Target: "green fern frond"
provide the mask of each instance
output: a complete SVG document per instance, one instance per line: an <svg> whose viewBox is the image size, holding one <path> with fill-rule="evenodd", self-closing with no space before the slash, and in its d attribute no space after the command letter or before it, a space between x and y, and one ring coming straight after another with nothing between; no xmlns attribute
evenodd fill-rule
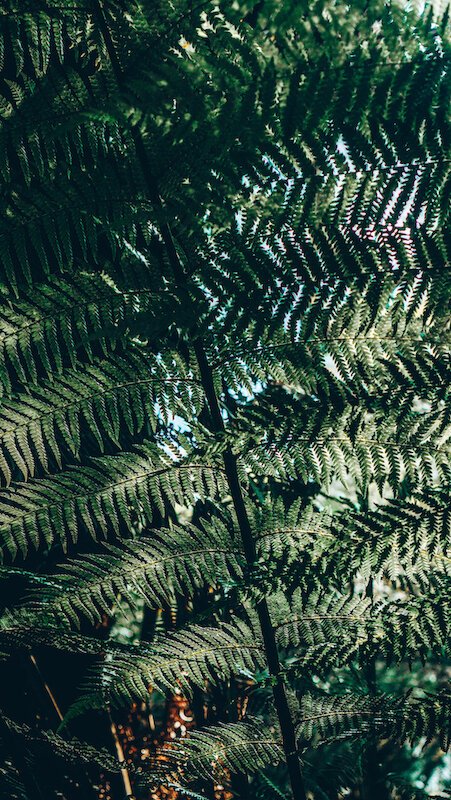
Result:
<svg viewBox="0 0 451 800"><path fill-rule="evenodd" d="M409 597L403 600L383 604L379 615L375 615L373 630L369 645L377 650L387 659L388 663L401 662L406 659L412 660L420 658L424 660L432 654L445 659L450 647L451 624L450 581L445 579L442 584L435 585L433 598L429 596Z"/></svg>
<svg viewBox="0 0 451 800"><path fill-rule="evenodd" d="M430 402L446 399L449 380L449 340L448 319L434 305L432 283L417 273L405 282L389 280L368 282L365 289L354 287L350 281L345 287L339 284L329 286L326 297L317 287L312 291L287 288L275 308L271 296L266 309L261 310L258 327L250 320L246 331L240 330L226 338L221 354L215 363L230 387L243 385L252 393L256 380L266 385L269 381L284 382L293 391L317 396L325 403L338 409L350 401L372 409L378 405L402 412L423 396ZM266 328L262 329L261 320L267 312Z"/></svg>
<svg viewBox="0 0 451 800"><path fill-rule="evenodd" d="M347 664L354 660L364 666L370 658L382 657L389 663L425 659L433 654L443 658L449 648L451 628L451 606L449 600L450 581L436 587L433 601L429 596L406 596L397 600L381 597L374 602L366 595L349 596L331 593L318 596L310 595L307 601L303 599L301 592L296 592L290 602L277 594L271 601L270 607L278 645L289 650L297 660L294 672L306 674L312 671L323 673L335 666Z"/></svg>
<svg viewBox="0 0 451 800"><path fill-rule="evenodd" d="M283 647L294 647L297 651L301 648L336 642L340 638L357 643L365 633L366 625L371 615L371 600L367 597L358 595L351 597L344 595L332 594L321 597L310 597L307 603L304 602L300 593L295 593L290 602L282 596L276 595L269 606L273 609L272 617L279 645Z"/></svg>
<svg viewBox="0 0 451 800"><path fill-rule="evenodd" d="M105 749L99 750L86 743L73 738L65 739L50 730L36 730L25 724L19 724L3 715L2 720L3 726L7 728L11 736L19 736L31 748L43 748L60 758L73 763L77 762L83 764L96 764L112 773L120 771L120 765Z"/></svg>
<svg viewBox="0 0 451 800"><path fill-rule="evenodd" d="M373 479L382 494L385 482L395 490L406 474L413 487L430 486L439 480L447 481L449 476L449 463L450 448L447 440L448 432L434 431L434 439L426 430L423 439L416 436L419 420L416 415L405 422L404 430L397 430L389 418L365 417L360 419L352 414L334 418L328 409L312 408L310 415L297 420L295 424L278 431L267 430L261 436L261 443L247 448L241 460L247 469L257 475L267 475L281 478L300 477L306 483L312 479L325 486L329 486L332 479L337 478L345 487L351 474L363 493ZM253 416L255 421L259 419L260 430L263 416L269 421L267 413L259 417L259 408L245 412L247 417ZM439 413L446 423L447 411L440 408ZM249 430L255 430L255 422L250 425L246 420Z"/></svg>
<svg viewBox="0 0 451 800"><path fill-rule="evenodd" d="M28 3L22 2L6 2L3 7L2 12L0 37L2 52L11 47L14 63L13 77L18 77L24 69L27 60L32 63L32 68L36 76L44 74L50 66L52 52L59 60L63 59L65 49L64 42L67 35L74 42L80 37L81 32L78 28L83 19L82 15L75 17L69 8L65 10L63 4L45 9L39 8L31 9ZM80 11L83 4L79 3ZM55 49L51 48L54 41ZM85 27L87 22L85 15Z"/></svg>
<svg viewBox="0 0 451 800"><path fill-rule="evenodd" d="M29 188L35 181L57 174L59 163L64 160L69 170L84 163L94 164L99 153L107 153L114 158L123 157L125 137L119 127L120 113L111 103L106 108L103 93L106 88L99 75L91 76L85 72L80 73L67 64L58 74L53 70L50 79L40 78L37 92L35 80L22 78L18 90L20 94L20 114L14 113L14 104L6 99L0 109L3 122L0 132L0 173L3 179L3 194L7 191L8 185L13 181L17 189L21 183ZM11 154L18 154L18 164ZM28 123L32 117L33 127Z"/></svg>
<svg viewBox="0 0 451 800"><path fill-rule="evenodd" d="M0 642L4 658L8 658L16 651L21 650L29 653L38 648L50 648L68 653L75 652L79 654L100 657L110 650L121 649L121 646L114 642L103 642L96 638L69 631L65 628L52 626L44 627L43 622L36 619L22 620L18 621L15 614L6 611L0 620Z"/></svg>
<svg viewBox="0 0 451 800"><path fill-rule="evenodd" d="M35 285L32 291L24 290L24 298L3 303L0 310L1 329L0 336L0 380L5 394L11 394L13 383L37 383L38 375L43 374L49 378L61 373L65 365L73 367L83 357L93 360L93 350L97 344L105 357L116 345L115 328L124 323L124 318L140 309L140 292L121 293L113 289L106 280L95 275L82 274L62 278L53 277L43 284Z"/></svg>
<svg viewBox="0 0 451 800"><path fill-rule="evenodd" d="M148 219L148 202L142 197L137 185L137 178L126 161L115 165L99 157L88 179L83 169L74 169L69 177L55 177L50 195L46 182L23 189L16 198L1 198L0 251L2 258L0 276L17 297L18 285L24 283L29 287L47 275L67 272L74 260L74 254L78 253L85 263L94 265L101 245L108 241L110 258L115 256L119 237L129 242L132 246L136 244L136 225L141 220L145 226ZM111 186L116 186L115 192L111 193ZM8 220L13 216L13 224Z"/></svg>
<svg viewBox="0 0 451 800"><path fill-rule="evenodd" d="M399 742L411 742L423 739L428 743L434 738L438 738L443 749L448 749L450 745L450 723L451 705L449 693L443 692L435 695L427 695L422 698L407 700L403 697L393 699L382 695L374 697L349 695L334 696L321 696L305 695L302 700L301 718L298 729L298 736L304 745L317 746L333 739L337 740L358 737L365 733L376 733L381 737L392 738Z"/></svg>
<svg viewBox="0 0 451 800"><path fill-rule="evenodd" d="M283 751L281 741L276 731L257 718L249 718L244 722L222 724L202 730L191 731L189 737L174 742L160 750L160 757L168 763L167 769L179 770L188 777L212 778L219 782L225 778L227 771L252 773L265 767L269 764L275 764L283 760Z"/></svg>
<svg viewBox="0 0 451 800"><path fill-rule="evenodd" d="M151 522L155 508L164 514L166 501L171 504L188 505L198 496L216 496L221 478L221 473L217 465L196 463L188 460L177 463L156 446L145 443L133 452L91 460L90 466L71 468L49 479L33 480L26 484L17 484L0 492L0 536L3 552L7 551L14 557L19 549L25 556L31 543L35 547L44 542L49 546L55 541L59 541L65 550L69 539L75 542L78 538L78 529L81 524L94 539L112 529L118 534L121 520L131 529L133 512Z"/></svg>
<svg viewBox="0 0 451 800"><path fill-rule="evenodd" d="M451 525L449 499L445 484L441 490L416 493L410 499L390 500L373 511L333 516L330 532L330 545L344 536L349 544L347 549L333 555L344 570L360 571L364 578L372 572L382 572L393 580L403 575L413 580L429 582L431 571L449 574L449 559L448 554L451 538Z"/></svg>
<svg viewBox="0 0 451 800"><path fill-rule="evenodd" d="M108 360L96 360L91 364L77 370L66 370L59 376L31 387L29 392L4 401L0 408L0 469L5 483L9 484L14 466L21 471L24 479L34 475L37 467L48 470L49 456L55 459L61 469L63 446L78 458L81 446L81 431L85 425L94 438L99 449L103 451L105 442L109 440L118 445L122 428L129 434L136 434L143 430L149 435L156 430L157 417L167 421L174 413L184 417L201 407L200 392L193 379L170 374L160 359L130 349L125 357L110 356Z"/></svg>
<svg viewBox="0 0 451 800"><path fill-rule="evenodd" d="M193 625L154 641L150 644L143 642L136 647L110 649L100 668L93 670L86 684L87 696L80 699L84 710L92 697L93 706L111 703L127 703L140 698L147 698L151 689L175 691L179 688L191 695L192 686L204 687L206 681L225 680L232 676L255 670L256 665L261 666L264 662L264 647L255 632L237 618L233 623L223 623L219 628Z"/></svg>
<svg viewBox="0 0 451 800"><path fill-rule="evenodd" d="M256 800L286 800L286 794L283 785L277 783L263 772L259 772L254 781L255 786L253 786Z"/></svg>
<svg viewBox="0 0 451 800"><path fill-rule="evenodd" d="M299 500L286 510L281 499L255 513L253 525L256 532L259 562L264 565L273 564L274 575L280 574L283 567L295 572L295 582L299 579L305 590L310 586L308 582L310 573L314 585L319 583L327 589L330 581L336 579L340 586L342 579L358 575L362 581L381 574L393 581L405 579L429 587L432 576L450 576L449 550L451 539L451 523L448 491L444 488L414 493L409 499L389 499L374 510L334 513L328 510L320 512L312 505L307 505L304 510Z"/></svg>
<svg viewBox="0 0 451 800"><path fill-rule="evenodd" d="M47 619L53 623L67 623L76 627L80 626L80 618L88 618L92 624L101 619L102 612L110 613L122 599L133 605L137 598L143 598L150 607L156 608L173 601L176 594L191 595L196 589L206 585L216 586L234 577L239 581L242 577L242 558L226 527L217 523L199 529L193 525L175 526L170 529L155 530L134 540L122 543L120 547L105 543L105 553L87 555L66 561L60 573L41 577L27 604L18 610L19 618L30 616L38 622Z"/></svg>

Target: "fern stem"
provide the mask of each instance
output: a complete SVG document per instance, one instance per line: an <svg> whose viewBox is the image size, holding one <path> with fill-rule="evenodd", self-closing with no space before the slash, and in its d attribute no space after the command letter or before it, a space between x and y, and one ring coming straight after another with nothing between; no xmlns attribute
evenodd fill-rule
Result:
<svg viewBox="0 0 451 800"><path fill-rule="evenodd" d="M256 605L269 672L273 680L273 698L281 730L283 746L290 782L294 800L306 800L306 796L297 747L295 729L289 706L280 664L274 629L272 624L266 599L262 598ZM223 452L224 469L240 531L246 563L251 569L257 559L255 543L246 509L239 479L236 458L229 448ZM226 431L214 385L213 372L207 358L204 347L200 339L195 339L193 347L210 413L212 433L225 434ZM169 225L165 221L161 225L161 233L167 249L169 260L175 277L182 282L185 278L184 271L177 252ZM137 152L146 155L141 141ZM161 213L161 201L157 195L158 208Z"/></svg>
<svg viewBox="0 0 451 800"><path fill-rule="evenodd" d="M55 697L52 692L49 686L45 680L41 672L36 659L34 655L30 653L30 660L34 667L37 673L45 691L49 699L57 717L60 723L63 721L63 715L60 709Z"/></svg>
<svg viewBox="0 0 451 800"><path fill-rule="evenodd" d="M297 748L295 730L289 707L282 674L275 636L266 599L262 598L256 605L270 675L273 679L273 696L282 736L283 745L293 796L297 800L306 800L305 792ZM229 449L223 453L224 467L241 535L246 561L249 567L253 566L257 557L255 544L239 480L236 457ZM194 349L211 416L213 430L217 433L225 433L225 427L214 385L213 374L201 342L197 340L194 344Z"/></svg>
<svg viewBox="0 0 451 800"><path fill-rule="evenodd" d="M117 731L117 727L108 708L108 715L110 724L110 728L114 743L118 760L121 767L121 775L125 791L125 798L131 800L135 800L135 795L134 795L128 770L125 764L125 755Z"/></svg>
<svg viewBox="0 0 451 800"><path fill-rule="evenodd" d="M370 740L366 742L363 753L362 762L363 769L362 782L362 800L390 800L385 777L380 761L376 732L370 731ZM369 659L365 669L365 678L367 685L369 695L375 697L377 693L376 656L372 655ZM372 575L369 580L366 592L371 601L372 610L374 606L374 581ZM367 491L361 502L361 506L365 511L369 511L368 495ZM371 634L369 640L371 646Z"/></svg>

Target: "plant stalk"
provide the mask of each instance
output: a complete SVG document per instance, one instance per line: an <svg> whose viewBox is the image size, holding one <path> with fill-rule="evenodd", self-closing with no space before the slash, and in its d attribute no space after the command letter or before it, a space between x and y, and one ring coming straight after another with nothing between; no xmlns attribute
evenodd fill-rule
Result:
<svg viewBox="0 0 451 800"><path fill-rule="evenodd" d="M295 730L289 707L282 675L275 636L266 599L262 598L256 605L270 675L273 679L273 697L282 735L283 745L294 800L305 800L306 797L297 748ZM226 450L223 455L225 471L240 531L247 564L251 569L257 558L255 543L246 509L239 479L236 458L230 450ZM201 342L197 341L194 346L203 385L210 411L214 432L219 433L226 432L214 386L213 374Z"/></svg>

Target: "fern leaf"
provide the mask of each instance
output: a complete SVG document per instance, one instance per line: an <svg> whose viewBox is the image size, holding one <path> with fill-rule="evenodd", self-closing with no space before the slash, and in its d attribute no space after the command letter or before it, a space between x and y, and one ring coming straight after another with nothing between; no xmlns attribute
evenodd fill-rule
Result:
<svg viewBox="0 0 451 800"><path fill-rule="evenodd" d="M427 741L439 736L443 749L449 749L449 718L451 711L450 697L446 692L408 701L404 698L392 699L382 695L377 697L348 695L315 697L309 694L303 697L301 719L299 724L298 735L303 743L315 746L325 743L331 739L355 738L365 733L377 732L380 737L392 738L399 742L412 742L423 738Z"/></svg>
<svg viewBox="0 0 451 800"><path fill-rule="evenodd" d="M92 460L90 466L69 469L50 479L35 480L0 491L0 537L3 549L15 556L18 549L26 555L30 542L35 548L43 541L49 546L56 540L66 549L68 540L77 541L79 525L83 525L94 539L112 529L118 534L121 520L125 522L129 531L131 524L131 510L151 521L155 507L164 515L164 503L190 504L196 495L216 495L220 474L217 466L186 462L175 463L155 446L147 444L140 447L134 452Z"/></svg>
<svg viewBox="0 0 451 800"><path fill-rule="evenodd" d="M32 748L40 747L71 763L76 762L88 765L94 763L110 772L119 772L121 765L105 750L98 750L90 745L74 738L70 739L65 739L52 731L36 730L25 724L19 724L3 715L2 720L3 724L9 731L11 736L19 736Z"/></svg>
<svg viewBox="0 0 451 800"><path fill-rule="evenodd" d="M144 428L149 435L156 430L157 414L167 419L170 414L177 413L181 416L188 413L184 403L197 405L199 393L193 379L171 375L158 360L130 350L125 358L111 356L108 360L97 360L83 369L67 370L51 381L43 381L30 389L29 393L4 401L0 408L0 462L5 482L9 483L14 465L20 469L25 480L34 474L37 466L47 471L49 457L54 457L61 469L63 443L74 456L79 457L81 445L80 429L84 423L92 435L99 449L103 451L105 441L110 440L118 446L121 422L128 434L137 434Z"/></svg>
<svg viewBox="0 0 451 800"><path fill-rule="evenodd" d="M269 764L276 764L284 757L281 741L276 732L269 729L259 718L249 718L244 722L224 724L191 732L189 737L179 740L160 750L161 757L176 769L183 770L183 775L208 779L212 778L219 782L224 779L227 771L252 773L265 767Z"/></svg>
<svg viewBox="0 0 451 800"><path fill-rule="evenodd" d="M74 366L83 354L91 361L96 341L105 356L115 345L114 328L123 321L127 308L131 311L139 302L139 294L124 294L116 291L104 280L94 275L82 274L69 278L51 278L46 283L34 286L32 292L25 292L24 299L3 303L0 310L1 327L0 340L0 380L5 393L10 395L12 382L35 383L42 372L50 379L56 374L61 374L64 365Z"/></svg>
<svg viewBox="0 0 451 800"><path fill-rule="evenodd" d="M169 634L163 639L155 639L152 644L142 643L137 647L124 649L110 648L100 668L92 672L87 682L88 695L81 699L80 707L85 711L91 702L94 707L110 703L127 703L138 698L146 698L152 689L177 691L177 686L190 694L193 686L203 687L206 681L225 680L231 676L254 670L256 665L264 664L264 653L262 644L251 629L237 619L234 623L224 624L217 628L193 625L174 633ZM71 713L77 708L77 703Z"/></svg>
<svg viewBox="0 0 451 800"><path fill-rule="evenodd" d="M88 618L91 623L100 620L103 612L108 614L122 598L133 605L134 599L143 597L148 605L155 608L173 602L175 594L190 595L198 588L207 584L214 586L229 580L234 576L238 581L242 576L242 558L225 527L219 524L207 526L201 531L194 526L175 526L171 529L156 530L129 542L122 542L121 547L106 544L104 553L90 555L66 561L60 573L49 576L41 576L30 601L19 612L19 616L25 615L41 621L47 619L54 623L66 623L79 627L81 618Z"/></svg>

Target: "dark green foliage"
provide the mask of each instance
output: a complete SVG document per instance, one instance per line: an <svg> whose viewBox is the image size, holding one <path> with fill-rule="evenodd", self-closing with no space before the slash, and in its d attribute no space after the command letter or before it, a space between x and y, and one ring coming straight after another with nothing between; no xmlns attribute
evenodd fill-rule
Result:
<svg viewBox="0 0 451 800"><path fill-rule="evenodd" d="M180 691L191 698L197 729L152 751L132 775L137 796L169 786L187 797L210 797L212 781L230 783L235 797L304 799L304 784L315 800L370 796L368 784L403 799L416 791L413 779L402 787L396 764L412 745L439 762L450 743L449 646L450 617L449 412L449 43L447 14L379 2L187 3L11 0L0 11L0 387L0 536L2 603L0 646L5 670L41 654L84 664L77 691L72 687L60 733L43 724L42 710L6 714L1 732L6 748L0 779L12 797L34 799L33 766L56 755L118 772L117 760L95 747L99 737L69 737L67 730L117 707ZM114 635L118 617L144 613L143 641L125 644ZM62 788L58 777L43 786L49 797L81 798Z"/></svg>
<svg viewBox="0 0 451 800"><path fill-rule="evenodd" d="M104 768L114 772L118 770L119 766L109 753L100 751L76 740L72 740L62 739L59 735L49 731L41 731L35 732L28 726L24 725L20 725L4 717L1 725L15 735L19 735L23 737L28 741L49 747L53 753L71 762L78 760L89 764L94 761Z"/></svg>
<svg viewBox="0 0 451 800"><path fill-rule="evenodd" d="M91 554L66 561L61 573L41 577L29 602L20 609L19 616L27 621L41 619L44 614L51 620L77 627L81 618L87 618L93 623L101 619L102 612L109 613L118 601L119 594L133 604L143 598L152 608L173 602L177 594L192 596L196 589L208 584L221 584L232 578L242 578L243 558L236 550L226 527L217 522L213 526L203 525L201 529L188 524L185 528L177 526L172 529L151 530L144 536L122 543L120 547L105 544L105 551L99 554Z"/></svg>

